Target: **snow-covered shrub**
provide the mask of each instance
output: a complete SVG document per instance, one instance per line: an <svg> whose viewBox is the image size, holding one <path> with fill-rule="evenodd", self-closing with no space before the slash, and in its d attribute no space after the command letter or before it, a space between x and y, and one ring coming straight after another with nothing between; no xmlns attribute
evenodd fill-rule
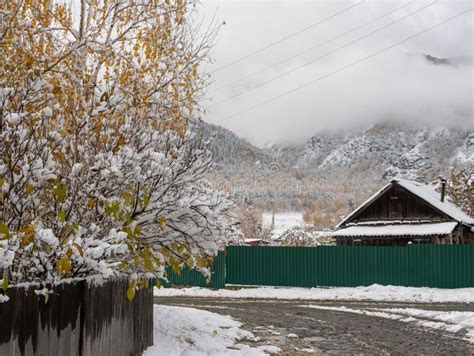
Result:
<svg viewBox="0 0 474 356"><path fill-rule="evenodd" d="M308 227L303 227L299 228L295 228L286 230L280 237L277 241L278 246L328 246L335 245L335 241L326 233L322 231L314 230L314 228Z"/></svg>
<svg viewBox="0 0 474 356"><path fill-rule="evenodd" d="M161 277L165 264L178 265L184 263L206 269L206 256L214 255L229 235L233 217L231 204L203 178L213 161L206 144L191 133L188 117L196 110L197 99L206 83L197 68L207 57L213 35L196 36L189 7L194 4L184 1L81 1L76 8L62 1L8 1L2 1L0 31L0 201L0 268L3 272L3 285L35 282L42 286L68 277L127 275L131 280L130 297L139 278L151 274Z"/></svg>

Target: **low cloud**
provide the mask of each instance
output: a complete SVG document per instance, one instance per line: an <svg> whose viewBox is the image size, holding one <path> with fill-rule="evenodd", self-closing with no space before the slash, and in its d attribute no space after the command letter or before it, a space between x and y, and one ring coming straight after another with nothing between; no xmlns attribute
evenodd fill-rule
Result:
<svg viewBox="0 0 474 356"><path fill-rule="evenodd" d="M391 15L285 63L231 87L225 85L262 69L410 2L386 1L375 4L365 3L341 15L272 48L215 73L215 82L210 90L214 101L202 103L209 111L205 118L209 122L221 124L260 146L277 142L302 142L322 129L362 129L380 120L401 120L420 124L473 125L473 34L472 13L468 13L379 55L352 66L353 62L472 7L470 2L439 2L404 20L279 79L254 90L252 88L298 66L323 56L394 20L431 3L423 0L415 2ZM218 17L226 21L214 50L215 64L207 68L210 72L238 58L350 6L353 2L292 2L255 2L205 2L203 8L209 13L218 6ZM316 79L321 78L346 66L350 67L272 102L232 118L227 117ZM218 105L214 104L244 91L247 93ZM427 60L426 54L442 61Z"/></svg>

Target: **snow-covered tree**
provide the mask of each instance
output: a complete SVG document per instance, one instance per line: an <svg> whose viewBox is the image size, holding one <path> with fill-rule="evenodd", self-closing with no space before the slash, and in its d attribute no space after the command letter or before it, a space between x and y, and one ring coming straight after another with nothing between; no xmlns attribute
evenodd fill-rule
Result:
<svg viewBox="0 0 474 356"><path fill-rule="evenodd" d="M278 246L326 246L335 245L335 241L331 237L327 236L324 232L318 231L310 227L303 227L299 228L295 228L286 230L277 241Z"/></svg>
<svg viewBox="0 0 474 356"><path fill-rule="evenodd" d="M467 169L456 169L451 172L450 178L447 185L447 192L451 200L459 206L468 214L473 215L474 213L474 172Z"/></svg>
<svg viewBox="0 0 474 356"><path fill-rule="evenodd" d="M150 272L161 277L165 264L206 267L206 257L215 254L219 244L224 244L230 232L233 217L231 204L203 178L213 161L207 143L190 133L188 117L196 114L198 100L207 81L198 66L206 60L215 32L202 33L196 26L193 1L143 0L83 0L70 3L57 0L4 0L0 6L0 161L0 268L3 272L3 283L37 282L44 285L64 278L124 274L131 278L129 294L132 298L138 278Z"/></svg>

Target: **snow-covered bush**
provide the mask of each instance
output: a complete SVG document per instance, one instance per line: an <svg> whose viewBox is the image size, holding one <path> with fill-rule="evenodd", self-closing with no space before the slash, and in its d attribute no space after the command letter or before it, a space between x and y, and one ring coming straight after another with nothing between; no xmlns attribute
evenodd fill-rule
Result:
<svg viewBox="0 0 474 356"><path fill-rule="evenodd" d="M326 233L322 231L314 230L314 228L308 227L303 227L299 228L295 228L286 230L280 237L277 241L278 246L328 246L335 245L335 241Z"/></svg>
<svg viewBox="0 0 474 356"><path fill-rule="evenodd" d="M193 24L192 3L184 1L161 1L151 0L125 1L85 0L72 5L56 0L32 1L5 0L0 7L0 141L0 268L3 272L3 285L35 282L42 286L66 278L125 275L132 280L129 293L132 298L137 278L151 274L162 276L165 264L206 267L206 256L214 255L220 243L224 244L232 222L231 204L203 178L213 161L206 144L192 134L186 117L195 114L198 97L206 84L197 67L206 58L212 41L212 34L200 34Z"/></svg>

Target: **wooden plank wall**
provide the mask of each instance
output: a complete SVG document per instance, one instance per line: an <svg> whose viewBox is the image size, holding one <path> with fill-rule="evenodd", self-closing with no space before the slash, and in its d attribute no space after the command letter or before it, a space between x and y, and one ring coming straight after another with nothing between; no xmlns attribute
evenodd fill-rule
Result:
<svg viewBox="0 0 474 356"><path fill-rule="evenodd" d="M153 295L152 288L140 289L132 301L126 299L127 280L114 280L99 286L88 285L85 281L69 284L57 285L46 304L44 296L37 296L32 289L18 288L10 288L6 291L10 301L0 304L0 355L22 356L27 355L59 355L63 356L74 355L112 355L120 356L139 355L149 346L153 344Z"/></svg>

